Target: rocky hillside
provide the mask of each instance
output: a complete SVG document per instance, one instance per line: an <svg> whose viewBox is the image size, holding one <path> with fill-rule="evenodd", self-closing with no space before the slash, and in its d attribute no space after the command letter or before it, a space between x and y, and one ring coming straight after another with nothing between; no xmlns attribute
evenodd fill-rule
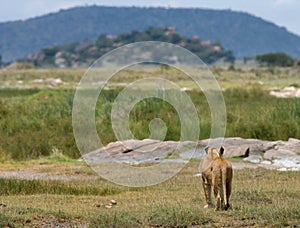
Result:
<svg viewBox="0 0 300 228"><path fill-rule="evenodd" d="M272 52L283 52L294 57L300 57L300 37L287 31L287 30L272 23L246 13L236 12L229 10L220 10L172 8L155 8L90 6L88 7L77 7L22 21L0 23L0 54L5 62L23 58L48 46L60 45L75 42L81 42L86 39L93 40L102 34L111 34L116 36L121 33L128 33L134 30L142 31L151 26L158 27L176 27L179 34L191 38L195 35L199 36L201 40L210 40L213 42L221 42L226 50L232 50L235 57L245 57Z"/></svg>
<svg viewBox="0 0 300 228"><path fill-rule="evenodd" d="M176 28L172 27L166 28L162 28L150 27L143 32L137 31L133 31L130 33L123 33L117 36L111 35L101 35L95 40L91 41L87 40L80 43L73 43L60 46L56 46L45 48L38 52L29 56L25 61L33 64L38 67L57 67L61 68L72 67L86 67L88 66L97 59L106 53L116 48L133 42L150 41L154 40L163 42L167 42L182 46L200 57L205 63L210 64L219 60L231 62L234 61L234 57L231 51L225 51L223 47L218 43L214 43L208 40L204 41L200 40L198 36L195 36L191 38L187 38L182 36L176 32Z"/></svg>

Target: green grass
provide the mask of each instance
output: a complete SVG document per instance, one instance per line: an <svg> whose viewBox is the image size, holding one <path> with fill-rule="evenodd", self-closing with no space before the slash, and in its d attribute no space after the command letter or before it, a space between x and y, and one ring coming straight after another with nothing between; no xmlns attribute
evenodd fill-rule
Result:
<svg viewBox="0 0 300 228"><path fill-rule="evenodd" d="M299 127L300 121L300 100L295 98L283 99L279 99L271 96L259 88L256 88L249 91L232 89L224 93L227 110L227 136L237 136L247 138L255 138L267 140L286 140L291 137L298 138L300 137Z"/></svg>
<svg viewBox="0 0 300 228"><path fill-rule="evenodd" d="M1 115L0 122L0 150L6 153L10 157L14 159L25 159L48 155L50 154L54 147L63 150L65 154L71 157L76 157L78 154L73 136L71 119L72 93L61 91L46 91L44 90L32 95L2 99L0 101L0 111Z"/></svg>
<svg viewBox="0 0 300 228"><path fill-rule="evenodd" d="M39 92L41 90L35 89L17 89L7 88L9 89L4 89L0 90L0 98L4 99L5 98L21 97L25 96L29 96Z"/></svg>
<svg viewBox="0 0 300 228"><path fill-rule="evenodd" d="M300 188L299 172L283 172L261 169L255 169L235 170L234 174L233 189L231 200L232 210L221 212L215 212L211 209L204 209L205 202L200 177L192 176L197 172L198 162L192 162L175 177L161 184L149 187L139 188L130 188L115 185L99 178L98 180L72 181L15 180L6 180L0 179L0 184L5 187L0 191L1 202L5 203L6 207L0 207L0 226L6 226L10 224L13 228L26 224L30 227L36 221L66 221L70 224L87 224L91 227L186 227L192 226L203 227L242 227L246 226L263 227L267 226L282 227L287 226L292 227L300 224L300 198L298 189ZM111 199L117 200L117 205L109 209L105 208Z"/></svg>
<svg viewBox="0 0 300 228"><path fill-rule="evenodd" d="M108 183L101 181L101 185L101 189L93 185L100 185L96 180L94 183L88 182L81 183L79 182L68 182L58 181L36 180L30 180L8 179L0 179L0 185L2 186L0 190L0 195L23 195L46 194L53 194L86 195L97 195L101 196L106 195L113 195L118 193L121 191L119 187L110 185Z"/></svg>
<svg viewBox="0 0 300 228"><path fill-rule="evenodd" d="M0 162L10 158L20 160L48 156L56 149L69 158L79 158L80 154L75 143L72 126L72 109L75 83L79 81L82 70L29 70L27 71L0 71L0 78L3 82L18 80L27 81L29 87L23 88L13 87L0 89ZM281 69L270 71L262 69L251 71L221 71L216 74L222 87L227 88L223 93L225 99L227 116L226 137L232 137L255 138L267 140L286 140L291 137L300 139L300 100L293 98L281 99L270 96L267 89L268 84L260 85L256 82L263 80L272 86L277 81L285 80L286 85L290 84L289 77L295 79L299 72L292 69L287 72ZM165 140L179 140L181 128L179 116L174 108L166 102L155 98L148 98L137 103L131 111L129 118L129 127L136 138L143 139L150 136L149 125L154 118L161 118L166 125L167 129ZM111 109L115 99L123 88L118 86L102 91L96 107L96 126L101 142L105 145L117 139L112 129L111 120ZM189 81L180 71L172 69L165 70L148 68L142 70L138 68L122 71L117 74L113 81L117 83L123 80L128 81L148 77L159 76L172 79L183 87ZM186 91L196 108L200 119L200 139L209 138L211 129L211 113L205 97L201 91ZM29 83L32 79L41 78L46 79L47 77L60 78L69 83L53 89L34 87ZM229 81L231 86L227 87ZM299 81L295 80L294 84Z"/></svg>

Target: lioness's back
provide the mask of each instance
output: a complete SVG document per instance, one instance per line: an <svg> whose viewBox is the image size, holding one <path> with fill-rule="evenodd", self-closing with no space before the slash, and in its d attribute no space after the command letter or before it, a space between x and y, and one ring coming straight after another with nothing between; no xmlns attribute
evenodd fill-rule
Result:
<svg viewBox="0 0 300 228"><path fill-rule="evenodd" d="M205 207L209 207L212 203L210 194L212 186L216 201L216 206L215 211L224 208L226 211L230 207L229 203L229 199L231 192L231 188L233 173L232 164L228 161L222 158L223 153L225 148L221 147L220 149L208 148L206 149L207 155L202 165L202 175L203 185L205 193L207 204Z"/></svg>

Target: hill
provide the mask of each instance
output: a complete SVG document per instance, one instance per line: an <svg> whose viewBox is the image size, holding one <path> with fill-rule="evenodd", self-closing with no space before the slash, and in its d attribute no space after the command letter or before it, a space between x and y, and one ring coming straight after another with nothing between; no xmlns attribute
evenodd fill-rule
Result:
<svg viewBox="0 0 300 228"><path fill-rule="evenodd" d="M102 34L108 34L117 35L135 30L142 31L151 26L160 27L176 27L178 33L184 36L191 37L195 35L199 36L201 40L209 40L222 43L225 49L232 50L236 57L243 57L252 56L269 52L283 52L294 57L300 57L300 37L294 34L290 33L283 27L279 27L274 24L246 13L236 12L229 10L220 10L173 8L154 8L89 6L87 7L77 7L22 21L17 21L4 23L0 23L0 53L5 61L15 60L24 57L37 51L46 46L60 45L72 42L81 42L86 39L95 39Z"/></svg>
<svg viewBox="0 0 300 228"><path fill-rule="evenodd" d="M210 64L219 61L233 62L235 59L231 51L227 51L218 43L214 43L208 40L206 41L201 41L196 35L192 38L187 38L179 35L174 27L162 28L154 27L150 27L143 32L137 31L133 31L130 33L122 33L118 36L108 35L101 35L95 40L68 44L44 48L40 51L29 56L22 61L28 62L39 67L57 67L61 68L72 67L86 67L92 64L93 62L106 53L118 47L131 43L145 41L150 41L154 40L164 42L172 43L184 47L200 57L205 63ZM136 55L140 55L142 53L135 53Z"/></svg>

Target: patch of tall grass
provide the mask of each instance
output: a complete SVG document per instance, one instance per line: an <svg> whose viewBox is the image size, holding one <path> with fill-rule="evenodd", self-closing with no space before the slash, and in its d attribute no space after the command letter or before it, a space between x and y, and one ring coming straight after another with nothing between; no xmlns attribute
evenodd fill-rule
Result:
<svg viewBox="0 0 300 228"><path fill-rule="evenodd" d="M41 90L35 89L16 89L6 88L8 89L4 89L0 90L0 97L1 99L15 97L19 97L32 95L39 92Z"/></svg>
<svg viewBox="0 0 300 228"><path fill-rule="evenodd" d="M44 156L49 156L55 148L67 156L73 158L80 157L73 134L72 123L72 109L74 90L38 90L18 91L0 90L0 161L4 159L4 155L9 158L16 159L29 159ZM291 137L300 139L300 99L293 98L279 99L271 96L257 84L246 88L234 88L225 90L223 94L225 99L227 116L226 137L233 137L254 138L266 140L286 140ZM181 128L179 115L169 103L156 98L148 98L137 103L131 111L129 118L129 127L136 138L142 139L150 136L149 125L154 118L159 118L163 120L167 128L165 140L179 140ZM117 87L116 89L102 91L95 110L96 126L100 139L104 145L116 140L111 123L111 110L115 99L120 91ZM211 122L211 115L208 103L203 93L192 91L187 92L193 102L199 115L200 125L200 139L210 138Z"/></svg>
<svg viewBox="0 0 300 228"><path fill-rule="evenodd" d="M30 95L19 97L13 97L9 99L0 99L0 149L14 159L26 159L49 155L54 147L61 149L67 155L71 157L78 157L78 153L76 147L73 137L71 121L72 93L64 91L40 91L40 92Z"/></svg>
<svg viewBox="0 0 300 228"><path fill-rule="evenodd" d="M264 91L258 88L253 88L249 90L235 89L228 90L224 93L227 110L227 129L226 136L230 137L234 136L248 138L253 138L267 140L286 140L289 138L300 138L300 99L294 98L281 99L270 96Z"/></svg>
<svg viewBox="0 0 300 228"><path fill-rule="evenodd" d="M106 182L102 180L94 181L94 183L88 182L83 182L86 184L83 184L78 181L70 182L72 181L61 181L39 180L33 180L11 179L0 179L0 183L1 187L0 191L0 195L23 195L46 194L71 195L98 195L105 196L118 194L127 188L122 189L122 187L111 185ZM95 185L100 185L101 182L101 189Z"/></svg>

